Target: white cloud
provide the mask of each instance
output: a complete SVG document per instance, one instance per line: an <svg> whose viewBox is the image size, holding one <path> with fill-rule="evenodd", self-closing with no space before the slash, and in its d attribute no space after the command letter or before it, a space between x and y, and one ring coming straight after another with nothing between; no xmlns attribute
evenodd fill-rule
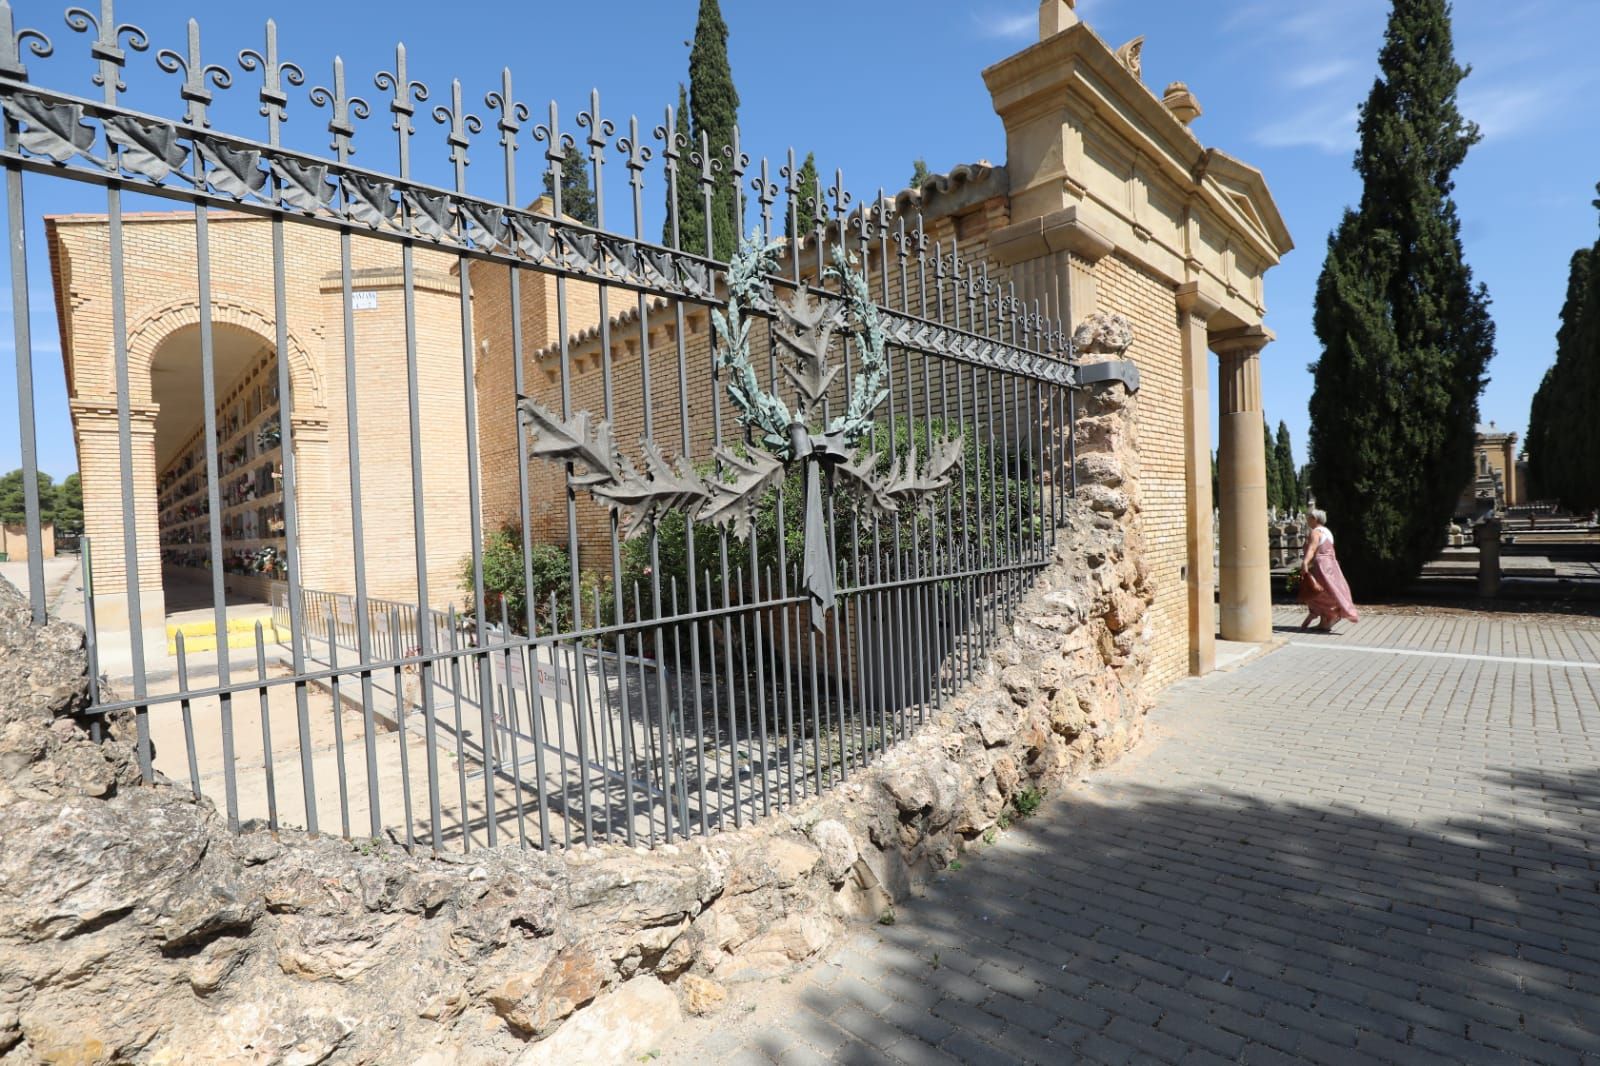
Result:
<svg viewBox="0 0 1600 1066"><path fill-rule="evenodd" d="M985 37L1008 39L1018 39L1037 34L1038 18L1036 10L1022 12L1001 12L989 11L972 13L972 18L980 33Z"/></svg>
<svg viewBox="0 0 1600 1066"><path fill-rule="evenodd" d="M1310 147L1332 154L1340 154L1350 152L1358 143L1356 127L1358 115L1355 107L1336 102L1315 104L1300 111L1264 125L1257 131L1256 141L1263 146L1275 148Z"/></svg>
<svg viewBox="0 0 1600 1066"><path fill-rule="evenodd" d="M1464 87L1459 99L1459 106L1464 117L1478 124L1486 140L1496 140L1511 137L1536 125L1550 112L1552 105L1565 97L1564 87L1548 83L1538 87L1499 87L1487 85Z"/></svg>
<svg viewBox="0 0 1600 1066"><path fill-rule="evenodd" d="M1314 88L1338 81L1356 69L1356 64L1350 58L1336 57L1296 66L1283 75L1283 84L1294 89L1307 89Z"/></svg>

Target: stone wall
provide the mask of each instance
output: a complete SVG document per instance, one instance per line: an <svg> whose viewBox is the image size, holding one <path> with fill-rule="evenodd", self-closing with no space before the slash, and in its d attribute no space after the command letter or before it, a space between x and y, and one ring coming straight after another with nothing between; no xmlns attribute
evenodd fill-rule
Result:
<svg viewBox="0 0 1600 1066"><path fill-rule="evenodd" d="M1133 403L1119 384L1098 386L1077 429L1081 497L1070 506L1054 563L1040 575L981 674L902 746L831 792L754 826L652 851L606 846L552 854L503 851L434 858L386 843L228 832L213 807L169 786L139 787L123 720L98 747L74 717L86 699L81 632L70 626L31 627L22 597L0 583L0 752L0 959L0 1057L9 1062L504 1063L633 1062L682 1011L717 1010L732 983L780 973L823 951L851 920L872 919L1002 820L1021 790L1052 787L1125 751L1142 733L1153 592L1143 557Z"/></svg>

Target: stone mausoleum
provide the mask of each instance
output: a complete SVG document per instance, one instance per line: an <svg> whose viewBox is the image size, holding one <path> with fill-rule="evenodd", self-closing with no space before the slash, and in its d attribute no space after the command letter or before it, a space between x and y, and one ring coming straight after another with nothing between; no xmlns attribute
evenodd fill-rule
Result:
<svg viewBox="0 0 1600 1066"><path fill-rule="evenodd" d="M1144 556L1158 595L1152 613L1153 687L1214 667L1216 639L1263 642L1272 635L1260 361L1267 344L1265 274L1293 245L1260 171L1195 135L1201 105L1181 82L1156 91L1141 79L1142 37L1114 48L1078 19L1071 0L1048 0L1039 7L1040 40L982 72L1006 136L1006 161L961 166L896 195L892 209L1016 286L1018 296L1075 325L1097 311L1124 315L1134 327L1130 357L1142 376L1139 431ZM281 332L270 269L271 222L218 212L210 220L215 415L223 496L222 547L230 595L263 600L284 571L283 423L289 405L303 585L323 591L352 593L352 460L358 457L366 573L371 596L414 602L417 589L410 438L404 346L399 246L357 240L347 307L336 234L288 226L289 284ZM124 220L127 347L133 445L131 507L136 526L143 625L155 636L176 605L209 603L210 516L207 512L193 214L135 215ZM460 559L470 551L469 473L478 477L485 530L518 518L519 498L510 286L506 269L467 268L468 301L455 257L417 252L416 322L429 598L437 607L460 598ZM83 482L86 533L93 539L97 621L103 631L129 625L110 275L94 266L107 255L108 219L76 214L47 222L64 357ZM619 411L629 412L642 349L635 299L616 293L602 331L597 289L567 284L567 335L574 409L601 408L600 344L608 338ZM523 270L519 287L528 393L549 398L560 335L553 278ZM527 518L537 539L565 541L560 471L535 463ZM712 388L706 310L685 304L681 324L692 393ZM679 318L657 313L644 331L651 350L675 347ZM467 469L468 393L476 402L477 470ZM1212 419L1217 424L1220 500L1211 500ZM278 360L288 359L292 406L278 393ZM1210 353L1219 359L1219 396L1209 396ZM1220 564L1213 564L1213 507L1220 513ZM462 307L470 308L470 347L463 344ZM675 432L658 421L653 432L670 444Z"/></svg>

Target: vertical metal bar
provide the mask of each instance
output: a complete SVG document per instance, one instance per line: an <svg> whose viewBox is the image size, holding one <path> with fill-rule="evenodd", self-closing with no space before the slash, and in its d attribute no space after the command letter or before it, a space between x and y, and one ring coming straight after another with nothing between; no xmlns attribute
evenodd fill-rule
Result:
<svg viewBox="0 0 1600 1066"><path fill-rule="evenodd" d="M465 766L465 730L462 712L462 697L463 681L460 658L455 653L455 635L458 620L452 604L446 615L447 634L452 653L449 658L454 712L454 727L463 852L469 854L471 847L471 818ZM440 651L445 641L440 641Z"/></svg>
<svg viewBox="0 0 1600 1066"><path fill-rule="evenodd" d="M275 833L278 829L278 820L275 783L275 769L272 750L269 694L265 684L266 674L264 635L261 623L257 622L254 629L256 657L257 678L262 684L259 690L263 759L269 828Z"/></svg>
<svg viewBox="0 0 1600 1066"><path fill-rule="evenodd" d="M360 454L357 359L352 290L352 238L349 229L340 228L340 248L341 310L344 358L344 385L346 404L346 434L349 468L350 511L355 589L355 618L363 716L370 834L374 839L382 834L373 707L375 700L371 669L372 649L366 574Z"/></svg>
<svg viewBox="0 0 1600 1066"><path fill-rule="evenodd" d="M202 395L202 424L206 443L204 451L206 470L214 629L216 636L216 668L219 685L225 687L219 698L224 764L230 770L225 775L226 806L229 829L238 830L238 806L236 789L231 770L234 761L231 695L225 690L231 679L222 534L222 502L218 448L220 443L216 422L217 401L210 276L209 211L202 203L194 206ZM204 164L196 153L197 178L203 179Z"/></svg>
<svg viewBox="0 0 1600 1066"><path fill-rule="evenodd" d="M528 643L523 646L524 673L528 681L527 687L537 786L535 793L540 829L539 848L548 850L551 841L548 808L546 766L545 760L544 699L540 674L537 615L533 608L534 590L529 586L526 594L530 605ZM554 622L555 614L552 593L552 631L559 631ZM559 669L557 669L555 687L559 706ZM557 645L551 644L553 666Z"/></svg>
<svg viewBox="0 0 1600 1066"><path fill-rule="evenodd" d="M406 847L409 853L415 851L415 840L411 781L409 771L409 732L406 720L406 698L402 668L397 664L393 669L392 683L394 694L404 816ZM398 615L391 607L390 616L390 633L398 630Z"/></svg>
<svg viewBox="0 0 1600 1066"><path fill-rule="evenodd" d="M120 183L112 181L107 186L109 226L109 266L112 290L112 331L115 356L118 433L121 485L135 485L131 443L131 403L124 278L124 246ZM147 695L147 685L141 593L139 585L138 538L134 491L125 491L122 496L123 558L132 669L132 697L139 700ZM154 783L154 776L147 704L135 708L137 754L142 778L147 783ZM113 145L111 164L114 170L118 166L116 150ZM115 85L116 73L113 68L110 80ZM114 90L108 87L108 96L114 97Z"/></svg>
<svg viewBox="0 0 1600 1066"><path fill-rule="evenodd" d="M43 561L44 556L39 495L29 299L26 259L26 239L22 173L19 164L7 163L6 170L15 366L23 482L25 530L30 605L34 624L43 626L48 620ZM16 152L16 122L7 116L5 124L5 139L8 150Z"/></svg>
<svg viewBox="0 0 1600 1066"><path fill-rule="evenodd" d="M94 609L92 545L89 536L82 536L80 540L80 571L86 647L86 654L89 670L88 682L91 708L101 703L99 645ZM103 739L103 718L97 715L91 722L92 739L99 744Z"/></svg>
<svg viewBox="0 0 1600 1066"><path fill-rule="evenodd" d="M583 679L574 685L575 704L574 723L580 751L579 766L580 786L583 798L583 837L586 842L593 842L593 823L589 800L590 788L586 712L588 697L587 673L579 645L574 644L574 666L584 673ZM553 100L549 106L549 124L535 129L535 135L549 143L545 155L548 164L553 216L560 219L563 212L563 169L568 150L574 145L571 137L560 132L558 106ZM565 466L567 544L569 555L569 579L574 629L580 629L584 611L582 602L580 544L576 508L576 487L573 481L575 465L568 461ZM561 402L563 420L572 418L572 374L566 276L556 275L557 333L559 352ZM570 811L564 815L566 843L571 844ZM565 744L562 740L564 768Z"/></svg>
<svg viewBox="0 0 1600 1066"><path fill-rule="evenodd" d="M175 646L179 684L179 690L182 695L180 706L185 742L186 757L192 795L198 800L202 797L197 760L190 700L187 695L189 691L188 674L184 633L180 629L175 634Z"/></svg>
<svg viewBox="0 0 1600 1066"><path fill-rule="evenodd" d="M668 222L671 248L682 249L681 222L678 211L678 160L684 150L690 147L676 132L673 110L669 105L663 125L655 131L664 142L663 153L667 187ZM701 835L708 834L707 808L704 764L704 722L702 700L700 633L698 623L691 623L689 627L690 639L690 661L696 730L700 824ZM680 456L692 455L686 345L684 339L686 324L682 301L674 298L674 340L677 362L680 411ZM685 583L688 600L688 615L697 616L699 609L697 581L696 523L687 519L684 524L685 548Z"/></svg>
<svg viewBox="0 0 1600 1066"><path fill-rule="evenodd" d="M441 804L439 787L436 712L431 681L432 663L426 658L433 651L430 629L419 622L430 608L425 503L422 469L420 394L417 355L414 258L412 240L408 239L401 244L406 367L415 570L417 583L418 653L425 658L419 669L426 744L426 754L429 789L430 830L431 845L434 851L441 850ZM471 391L474 380L468 376L463 389ZM464 275L459 281L464 288L468 284Z"/></svg>
<svg viewBox="0 0 1600 1066"><path fill-rule="evenodd" d="M347 774L344 754L345 750L342 725L344 708L339 686L338 641L336 631L336 615L330 612L328 618L330 685L333 724L335 736L336 772L339 802L341 834L344 839L350 839L350 812ZM369 835L375 840L380 832L374 828ZM363 741L368 744L374 743L370 736ZM309 736L302 743L309 746ZM365 719L370 725L371 719L369 714ZM308 754L303 748L303 757Z"/></svg>
<svg viewBox="0 0 1600 1066"><path fill-rule="evenodd" d="M406 238L401 245L404 326L414 544L413 549L417 585L418 653L425 658L419 668L428 772L431 845L434 851L440 851L442 816L439 785L436 716L431 679L432 663L426 658L432 651L430 628L419 623L430 607L425 510L422 469L420 397L417 353L414 252L412 239ZM407 127L401 133L402 177L407 176L409 124L396 123ZM464 389L469 392L473 387L473 377L465 378ZM465 288L467 281L464 272L459 283ZM403 84L399 91L409 91ZM408 227L414 223L407 217Z"/></svg>
<svg viewBox="0 0 1600 1066"><path fill-rule="evenodd" d="M528 845L517 739L518 729L515 712L516 700L510 667L511 663L509 647L512 636L506 604L503 598L500 603L501 613L502 672L505 679L502 691L502 706L508 734L514 805L516 813L520 846L525 849ZM524 685L531 681L524 670Z"/></svg>

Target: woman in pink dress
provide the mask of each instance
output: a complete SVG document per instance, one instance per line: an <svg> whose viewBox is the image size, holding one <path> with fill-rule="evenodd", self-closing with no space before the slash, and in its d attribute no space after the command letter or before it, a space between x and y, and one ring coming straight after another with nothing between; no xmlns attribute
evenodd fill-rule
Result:
<svg viewBox="0 0 1600 1066"><path fill-rule="evenodd" d="M1326 526L1327 517L1324 511L1313 508L1306 513L1310 528L1302 565L1298 598L1309 610L1300 628L1307 629L1315 619L1320 631L1331 632L1335 622L1341 619L1358 622L1359 615L1351 599L1350 592L1335 555L1333 534Z"/></svg>

